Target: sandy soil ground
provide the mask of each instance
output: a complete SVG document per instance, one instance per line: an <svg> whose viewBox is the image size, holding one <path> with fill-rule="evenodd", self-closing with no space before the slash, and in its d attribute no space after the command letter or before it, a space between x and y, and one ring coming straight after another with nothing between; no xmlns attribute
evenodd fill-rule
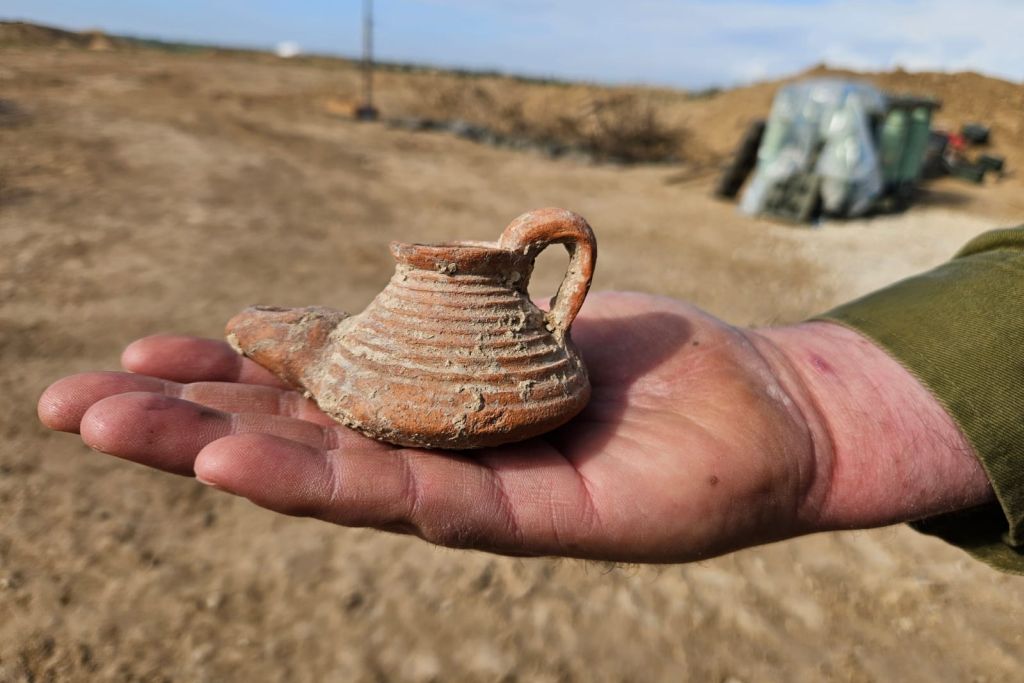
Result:
<svg viewBox="0 0 1024 683"><path fill-rule="evenodd" d="M35 420L35 399L47 383L66 373L116 365L120 348L136 337L164 330L218 336L227 317L253 302L362 309L391 274L388 240L494 239L507 220L528 208L560 204L590 218L602 244L595 287L633 289L687 298L735 323L790 322L943 260L972 235L1012 221L1020 185L975 189L950 183L933 188L922 205L903 215L806 230L748 219L709 197L707 177L680 184L672 167L605 167L480 146L442 134L405 132L333 118L320 104L320 94L355 82L347 67L216 56L9 49L0 53L0 96L17 104L21 113L0 120L0 674L0 681L377 681L978 681L1019 681L1024 649L1024 581L993 572L946 545L901 527L803 538L688 566L614 568L574 561L520 560L442 550L412 539L281 517L197 484L92 453L74 437L46 432ZM534 294L553 291L565 258L544 254Z"/></svg>

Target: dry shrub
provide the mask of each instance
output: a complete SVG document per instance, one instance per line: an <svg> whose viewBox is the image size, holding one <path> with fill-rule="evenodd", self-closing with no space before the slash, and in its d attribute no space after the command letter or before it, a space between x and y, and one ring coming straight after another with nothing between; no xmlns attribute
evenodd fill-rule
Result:
<svg viewBox="0 0 1024 683"><path fill-rule="evenodd" d="M620 93L592 101L589 113L577 121L583 144L595 157L627 163L670 161L677 160L686 136L684 129L668 126L662 122L654 106L648 101L629 93Z"/></svg>
<svg viewBox="0 0 1024 683"><path fill-rule="evenodd" d="M516 116L506 116L505 122L518 131L527 133L531 138L546 145L582 152L597 160L625 163L645 163L678 161L688 140L687 129L666 124L651 101L631 93L616 93L605 97L589 97L584 106L548 106L545 112L531 121L524 116L521 109L515 111Z"/></svg>

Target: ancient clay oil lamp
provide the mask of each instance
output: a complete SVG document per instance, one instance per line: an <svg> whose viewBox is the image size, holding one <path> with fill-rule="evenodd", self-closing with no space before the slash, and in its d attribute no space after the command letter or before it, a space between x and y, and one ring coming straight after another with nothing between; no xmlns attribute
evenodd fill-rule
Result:
<svg viewBox="0 0 1024 683"><path fill-rule="evenodd" d="M387 286L362 313L354 316L322 307L293 308L250 307L227 323L228 340L240 352L312 397L323 411L336 420L375 439L406 446L470 449L523 440L558 427L580 412L591 396L587 372L568 333L589 289L596 261L596 242L590 226L580 215L561 209L542 209L519 216L505 229L498 242L456 242L440 244L391 243L397 269ZM563 243L571 255L568 271L547 314L532 303L527 288L537 254L552 243Z"/></svg>

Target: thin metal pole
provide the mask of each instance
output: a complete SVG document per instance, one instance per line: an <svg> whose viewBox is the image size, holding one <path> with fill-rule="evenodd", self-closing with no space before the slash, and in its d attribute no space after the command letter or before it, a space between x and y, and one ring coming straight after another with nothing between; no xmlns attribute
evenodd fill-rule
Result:
<svg viewBox="0 0 1024 683"><path fill-rule="evenodd" d="M367 109L373 110L373 5L372 0L364 0L363 7L364 18L363 37L364 105Z"/></svg>

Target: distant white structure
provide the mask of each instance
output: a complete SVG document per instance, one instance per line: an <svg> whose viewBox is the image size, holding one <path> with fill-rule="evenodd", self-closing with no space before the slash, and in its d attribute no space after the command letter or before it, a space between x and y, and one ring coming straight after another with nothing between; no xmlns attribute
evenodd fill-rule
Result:
<svg viewBox="0 0 1024 683"><path fill-rule="evenodd" d="M301 54L301 47L297 42L291 41L282 41L276 45L275 50L276 55L281 58L291 58Z"/></svg>

